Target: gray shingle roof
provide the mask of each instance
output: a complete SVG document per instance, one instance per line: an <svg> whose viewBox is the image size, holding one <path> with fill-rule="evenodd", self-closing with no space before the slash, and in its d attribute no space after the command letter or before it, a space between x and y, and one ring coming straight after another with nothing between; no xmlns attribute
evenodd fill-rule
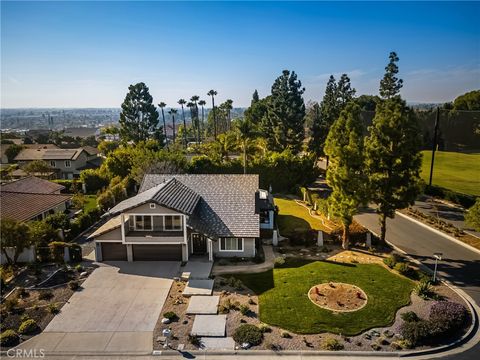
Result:
<svg viewBox="0 0 480 360"><path fill-rule="evenodd" d="M29 193L46 193L44 194L52 193L56 193L61 191L66 188L62 185L49 181L39 178L30 176L18 180L3 184L0 187L0 191L18 192Z"/></svg>
<svg viewBox="0 0 480 360"><path fill-rule="evenodd" d="M139 193L135 196L121 202L112 208L107 214L111 215L115 215L148 202L153 202L188 215L192 215L201 197L191 189L175 179L168 179L168 181L163 181L147 190Z"/></svg>
<svg viewBox="0 0 480 360"><path fill-rule="evenodd" d="M189 218L188 224L196 230L213 237L259 237L259 216L255 210L255 195L259 186L258 175L209 174L174 175L154 174L146 174L142 182L139 194L147 192L166 181L176 179L187 187L194 190L201 198L193 214Z"/></svg>

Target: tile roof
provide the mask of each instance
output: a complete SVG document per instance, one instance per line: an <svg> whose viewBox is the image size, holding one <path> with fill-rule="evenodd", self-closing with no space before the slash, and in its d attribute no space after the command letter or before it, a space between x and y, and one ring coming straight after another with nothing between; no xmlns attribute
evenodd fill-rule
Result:
<svg viewBox="0 0 480 360"><path fill-rule="evenodd" d="M60 192L66 188L62 185L49 181L32 176L24 178L8 183L2 184L0 187L0 191L18 192L29 193L35 193L46 194Z"/></svg>
<svg viewBox="0 0 480 360"><path fill-rule="evenodd" d="M107 214L114 215L123 212L127 210L152 201L172 209L188 215L192 214L200 198L194 191L175 179L170 179L164 182L163 181L149 189L140 193L133 197L125 200L113 207Z"/></svg>
<svg viewBox="0 0 480 360"><path fill-rule="evenodd" d="M193 214L189 218L189 225L198 231L213 237L259 237L259 216L255 208L255 195L259 186L258 175L212 174L168 175L162 174L146 174L142 182L139 194L146 192L168 180L175 179L196 192L201 198Z"/></svg>
<svg viewBox="0 0 480 360"><path fill-rule="evenodd" d="M71 195L61 194L40 194L24 193L4 191L0 191L0 218L4 219L8 218L20 221L27 221L71 199Z"/></svg>

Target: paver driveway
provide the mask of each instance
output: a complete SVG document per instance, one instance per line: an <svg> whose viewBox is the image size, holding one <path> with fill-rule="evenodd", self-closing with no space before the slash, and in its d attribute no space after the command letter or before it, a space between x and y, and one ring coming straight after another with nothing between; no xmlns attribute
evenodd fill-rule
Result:
<svg viewBox="0 0 480 360"><path fill-rule="evenodd" d="M152 338L154 328L172 283L172 278L178 274L180 263L176 262L112 262L108 264L103 264L92 273L82 285L83 289L75 293L57 316L52 320L43 333L21 345L22 348L42 348L47 352L146 352L151 352L153 347Z"/></svg>

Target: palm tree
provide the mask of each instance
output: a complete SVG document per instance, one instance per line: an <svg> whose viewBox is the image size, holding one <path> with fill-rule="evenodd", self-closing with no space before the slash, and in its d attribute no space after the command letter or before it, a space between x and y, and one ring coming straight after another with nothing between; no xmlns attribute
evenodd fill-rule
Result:
<svg viewBox="0 0 480 360"><path fill-rule="evenodd" d="M198 114L198 107L197 102L199 101L200 97L196 95L195 95L191 97L190 101L193 102L195 110L194 112L195 116L195 124L197 132L197 136L196 134L197 139L197 143L200 143L200 128ZM193 117L192 120L193 122Z"/></svg>
<svg viewBox="0 0 480 360"><path fill-rule="evenodd" d="M165 144L168 144L167 137L166 120L165 122L164 108L166 105L166 103L162 102L161 101L158 105L161 109L162 116L163 122L164 133L165 139Z"/></svg>
<svg viewBox="0 0 480 360"><path fill-rule="evenodd" d="M184 146L186 149L187 145L187 138L186 127L186 123L184 111L184 105L186 104L186 100L182 99L181 98L178 102L179 105L181 105L183 121L184 129Z"/></svg>
<svg viewBox="0 0 480 360"><path fill-rule="evenodd" d="M225 108L227 111L227 120L228 122L226 128L227 131L231 129L231 111L233 108L232 103L233 105L233 100L229 99L228 98L225 102Z"/></svg>
<svg viewBox="0 0 480 360"><path fill-rule="evenodd" d="M241 145L243 152L244 174L246 174L247 162L247 148L249 140L253 138L255 135L255 130L253 125L249 120L245 119L240 121L237 126L238 133L238 137L241 143Z"/></svg>
<svg viewBox="0 0 480 360"><path fill-rule="evenodd" d="M193 102L189 102L185 105L189 108L190 112L191 120L191 127L193 131L194 134L194 138L196 136L195 133L196 133L195 126L195 114L194 116L195 109L195 105Z"/></svg>
<svg viewBox="0 0 480 360"><path fill-rule="evenodd" d="M218 92L212 89L207 94L207 95L212 97L212 109L213 113L214 131L214 139L216 139L217 135L217 126L216 122L215 109L214 96L216 96Z"/></svg>
<svg viewBox="0 0 480 360"><path fill-rule="evenodd" d="M167 112L171 115L172 119L173 136L173 143L175 143L175 114L177 113L177 109L172 108Z"/></svg>
<svg viewBox="0 0 480 360"><path fill-rule="evenodd" d="M219 134L215 142L220 158L221 161L225 160L229 160L229 154L235 150L236 146L236 141L235 134L231 132L226 132L228 133Z"/></svg>
<svg viewBox="0 0 480 360"><path fill-rule="evenodd" d="M206 105L206 101L205 100L201 100L197 103L201 106L202 110L202 126L201 124L202 132L203 132L205 128L204 125L204 106ZM202 140L200 135L200 141Z"/></svg>

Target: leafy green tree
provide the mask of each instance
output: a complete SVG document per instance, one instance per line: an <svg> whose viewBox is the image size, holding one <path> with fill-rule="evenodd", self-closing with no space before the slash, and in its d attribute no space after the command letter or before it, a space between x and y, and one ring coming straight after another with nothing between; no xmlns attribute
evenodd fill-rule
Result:
<svg viewBox="0 0 480 360"><path fill-rule="evenodd" d="M148 88L144 83L137 83L137 84L129 86L129 90L121 106L122 110L120 116L120 133L123 140L136 142L145 141L155 136L158 131L159 115L154 104Z"/></svg>
<svg viewBox="0 0 480 360"><path fill-rule="evenodd" d="M60 229L62 233L62 237L65 238L65 230L66 230L70 228L70 221L68 217L65 213L60 212L56 212L58 213L51 214L47 216L44 220L47 224L51 225L54 229Z"/></svg>
<svg viewBox="0 0 480 360"><path fill-rule="evenodd" d="M21 253L27 248L32 245L32 239L29 231L29 227L24 223L20 222L10 219L2 219L0 222L0 232L2 236L0 244L0 249L9 264L16 264ZM13 257L11 257L8 251L6 251L10 248L14 249Z"/></svg>
<svg viewBox="0 0 480 360"><path fill-rule="evenodd" d="M391 98L399 94L400 90L403 86L403 80L396 77L398 73L398 69L397 62L400 60L395 52L391 52L389 56L389 63L385 68L386 72L383 78L380 82L380 96L385 99Z"/></svg>
<svg viewBox="0 0 480 360"><path fill-rule="evenodd" d="M245 119L238 122L237 127L238 139L240 143L240 147L243 153L243 166L244 174L248 173L247 172L247 154L249 142L254 138L256 134L254 125L247 119Z"/></svg>
<svg viewBox="0 0 480 360"><path fill-rule="evenodd" d="M212 144L213 148L218 154L221 161L229 160L229 155L235 150L237 145L235 133L231 132L226 132L217 136L216 140Z"/></svg>
<svg viewBox="0 0 480 360"><path fill-rule="evenodd" d="M109 141L103 140L105 141L100 142L98 146L98 149L102 154L107 155L119 147L119 145L120 145L118 141Z"/></svg>
<svg viewBox="0 0 480 360"><path fill-rule="evenodd" d="M376 210L380 217L381 235L381 242L385 241L387 217L393 218L396 210L412 205L419 192L421 157L419 150L421 146L421 135L416 118L413 112L400 97L393 97L377 104L375 117L372 124L369 128L369 134L365 140L366 165L365 170L369 178L369 190L370 198L377 206Z"/></svg>
<svg viewBox="0 0 480 360"><path fill-rule="evenodd" d="M15 144L11 144L10 146L9 144L5 151L5 156L6 154L9 163L13 162L14 158L24 149L24 146Z"/></svg>
<svg viewBox="0 0 480 360"><path fill-rule="evenodd" d="M476 110L480 110L480 90L473 90L475 91L471 91L459 96L454 100L453 107L454 110L472 110L470 111Z"/></svg>
<svg viewBox="0 0 480 360"><path fill-rule="evenodd" d="M245 110L244 115L245 119L247 119L252 125L257 126L261 123L263 119L267 112L267 104L270 97L267 97L263 99L259 99L259 95L257 89L253 94L250 107Z"/></svg>
<svg viewBox="0 0 480 360"><path fill-rule="evenodd" d="M46 162L42 160L34 160L25 165L23 168L24 171L29 174L34 174L41 177L45 177L46 176L50 173L54 171L54 169Z"/></svg>
<svg viewBox="0 0 480 360"><path fill-rule="evenodd" d="M378 96L368 95L362 95L355 99L355 101L360 107L362 111L373 112L375 111L377 103L381 100Z"/></svg>
<svg viewBox="0 0 480 360"><path fill-rule="evenodd" d="M163 124L164 135L165 139L165 144L167 141L167 137L166 122L165 118L164 109L166 107L166 103L165 102L161 102L157 105L160 107L162 116Z"/></svg>
<svg viewBox="0 0 480 360"><path fill-rule="evenodd" d="M475 204L467 210L465 217L465 220L467 224L477 231L480 231L480 198L477 198Z"/></svg>
<svg viewBox="0 0 480 360"><path fill-rule="evenodd" d="M297 79L297 75L294 71L284 70L281 75L277 78L272 86L271 93L271 97L267 107L267 113L262 124L263 131L272 149L277 150L283 150L289 148L295 153L300 151L305 136L304 131L305 105L304 100L302 96L305 90L302 86L301 81Z"/></svg>
<svg viewBox="0 0 480 360"><path fill-rule="evenodd" d="M87 193L94 193L98 191L107 186L109 181L107 172L102 165L102 168L96 169L88 169L81 171L80 176L80 181L85 185Z"/></svg>
<svg viewBox="0 0 480 360"><path fill-rule="evenodd" d="M365 198L365 186L367 179L364 173L364 160L363 127L360 116L360 109L358 105L350 102L341 113L339 118L334 122L329 132L325 145L325 154L330 158L330 164L327 170L327 182L332 189L332 192L328 200L330 213L341 221L343 228L342 247L347 250L349 246L349 228L353 221L353 217L357 212L358 206Z"/></svg>
<svg viewBox="0 0 480 360"><path fill-rule="evenodd" d="M58 240L58 233L51 225L44 221L35 221L30 223L29 224L29 229L32 241L37 247L46 247L50 242Z"/></svg>

